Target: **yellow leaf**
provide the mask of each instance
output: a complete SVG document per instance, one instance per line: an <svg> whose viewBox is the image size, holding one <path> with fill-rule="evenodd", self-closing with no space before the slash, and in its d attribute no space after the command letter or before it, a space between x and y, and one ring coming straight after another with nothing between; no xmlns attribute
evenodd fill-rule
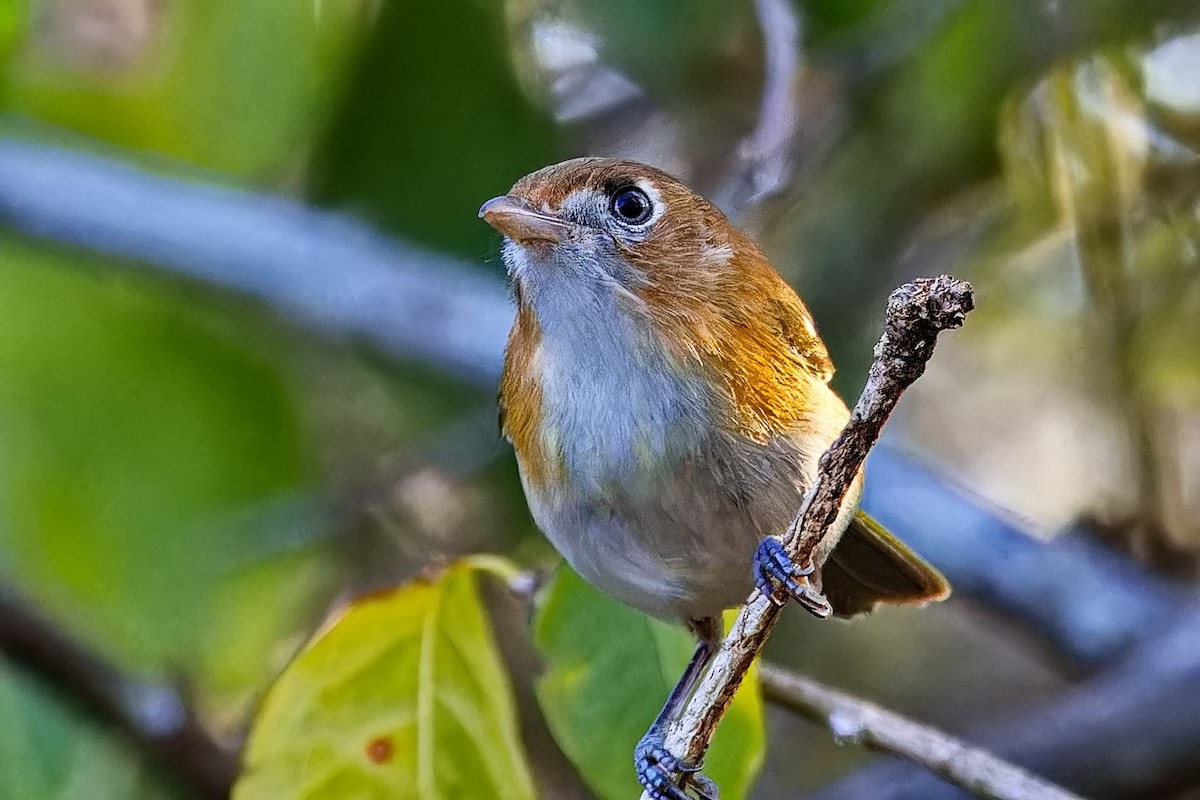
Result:
<svg viewBox="0 0 1200 800"><path fill-rule="evenodd" d="M289 800L293 798L413 799L492 798L522 800L536 796L520 740L512 695L477 588L478 569L493 571L494 565L462 561L432 580L417 579L395 590L374 594L355 602L306 646L273 686L254 725L246 752L244 772L234 791L234 800Z"/></svg>

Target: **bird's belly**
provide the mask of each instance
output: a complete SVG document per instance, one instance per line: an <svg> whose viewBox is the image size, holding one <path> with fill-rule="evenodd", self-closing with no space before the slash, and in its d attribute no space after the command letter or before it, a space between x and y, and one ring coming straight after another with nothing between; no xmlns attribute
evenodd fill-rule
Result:
<svg viewBox="0 0 1200 800"><path fill-rule="evenodd" d="M721 508L680 518L653 499L623 499L616 508L608 499L581 497L535 498L530 494L530 508L541 529L575 571L604 592L647 613L667 619L700 619L745 600L751 587L750 560L759 536L741 513Z"/></svg>
<svg viewBox="0 0 1200 800"><path fill-rule="evenodd" d="M664 480L643 479L635 485L612 487L603 492L586 490L586 482L549 490L527 487L527 495L535 521L571 566L589 582L625 603L658 617L688 620L712 616L745 600L752 586L751 561L756 544L766 532L781 532L800 496L796 490L783 489L783 503L765 503L751 509L736 501L737 494L717 484L712 474L699 475L685 470Z"/></svg>

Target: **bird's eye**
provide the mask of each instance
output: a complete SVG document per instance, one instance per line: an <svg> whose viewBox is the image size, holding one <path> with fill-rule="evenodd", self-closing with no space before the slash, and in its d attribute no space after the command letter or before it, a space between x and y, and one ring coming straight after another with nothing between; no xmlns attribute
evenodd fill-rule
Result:
<svg viewBox="0 0 1200 800"><path fill-rule="evenodd" d="M618 190L613 194L611 202L611 212L622 221L631 224L640 224L646 222L652 214L652 204L650 199L644 191L634 186L629 186Z"/></svg>

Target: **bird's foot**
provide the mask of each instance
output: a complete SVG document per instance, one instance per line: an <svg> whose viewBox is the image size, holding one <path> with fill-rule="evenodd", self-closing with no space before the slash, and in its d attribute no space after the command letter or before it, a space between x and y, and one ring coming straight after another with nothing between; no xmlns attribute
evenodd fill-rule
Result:
<svg viewBox="0 0 1200 800"><path fill-rule="evenodd" d="M832 609L828 601L806 578L814 572L813 564L798 566L787 553L780 539L773 536L767 536L760 542L753 559L755 584L763 594L775 600L777 589L782 587L814 616L826 618L832 615Z"/></svg>
<svg viewBox="0 0 1200 800"><path fill-rule="evenodd" d="M694 800L692 796L680 786L681 779L690 784L698 800L718 800L719 792L716 784L700 772L700 767L683 763L666 749L664 733L655 727L642 738L635 751L635 763L638 779L652 800Z"/></svg>

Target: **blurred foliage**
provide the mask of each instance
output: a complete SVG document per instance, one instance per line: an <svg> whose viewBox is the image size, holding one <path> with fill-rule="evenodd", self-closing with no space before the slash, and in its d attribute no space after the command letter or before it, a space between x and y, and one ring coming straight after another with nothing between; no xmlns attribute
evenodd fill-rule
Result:
<svg viewBox="0 0 1200 800"><path fill-rule="evenodd" d="M805 169L805 177L771 210L764 240L777 265L791 277L809 301L841 369L837 382L845 395L856 392L868 361L877 311L890 288L908 276L931 271L928 265L909 265L903 258L915 228L966 187L986 181L997 167L996 132L1004 100L1053 63L1077 50L1113 40L1128 41L1148 36L1157 20L1200 15L1200 10L1185 3L996 3L985 0L928 3L906 0L872 3L873 13L825 38L813 53L814 65L832 64L853 78L847 114L821 134L828 151ZM978 216L962 223L964 235L978 229Z"/></svg>
<svg viewBox="0 0 1200 800"><path fill-rule="evenodd" d="M26 16L5 59L6 108L10 111L83 132L129 148L168 156L235 177L278 180L303 164L303 156L322 124L348 63L347 54L368 18L367 0L341 0L323 3L319 15L309 2L241 2L234 0L40 0L15 4Z"/></svg>
<svg viewBox="0 0 1200 800"><path fill-rule="evenodd" d="M1200 74L1200 36L1167 36L1152 45L1087 56L1052 70L1029 91L1005 104L1000 131L1003 185L995 200L1006 205L1006 222L974 257L974 281L990 302L918 394L923 402L914 428L931 449L970 474L972 486L1054 528L1080 517L1099 518L1112 539L1162 567L1185 573L1195 570L1200 553L1194 471L1200 413L1200 174L1200 83L1185 76ZM932 436L928 425L946 426L951 405L971 409L971 425L951 419L949 427L962 430L954 439ZM942 368L956 371L955 388L938 381ZM1022 403L1022 393L1037 393L1039 403ZM964 368L977 373L979 380L962 382ZM1013 415L1012 402L1019 402L1023 414Z"/></svg>
<svg viewBox="0 0 1200 800"><path fill-rule="evenodd" d="M361 599L328 624L292 662L273 687L255 723L247 749L244 772L234 795L236 800L317 799L340 797L385 799L486 797L507 800L535 797L533 783L519 736L512 696L476 584L481 572L498 571L507 579L516 569L511 565L493 559L460 561L435 577L418 578L401 587Z"/></svg>
<svg viewBox="0 0 1200 800"><path fill-rule="evenodd" d="M541 593L532 625L534 640L548 667L537 683L538 700L555 737L599 798L622 800L637 795L638 785L630 766L632 742L637 742L648 728L695 650L695 639L679 626L652 619L600 593L564 564ZM747 795L761 766L765 747L762 706L755 671L751 671L719 728L704 764L705 773L717 783L726 800L739 800Z"/></svg>
<svg viewBox="0 0 1200 800"><path fill-rule="evenodd" d="M684 3L673 0L610 0L604 3L574 2L563 4L562 17L590 32L603 44L605 63L632 76L662 102L670 103L680 95L680 86L688 86L693 91L703 91L704 85L715 89L714 73L716 66L742 43L758 36L748 1L694 0Z"/></svg>
<svg viewBox="0 0 1200 800"><path fill-rule="evenodd" d="M0 373L0 471L0 570L19 590L68 622L71 629L93 646L138 671L163 675L183 670L203 688L227 700L246 700L275 668L274 644L313 609L313 590L329 572L328 550L319 540L328 524L316 496L316 474L298 405L270 338L233 315L221 316L198 310L184 292L163 286L155 290L113 276L111 265L93 261L92 269L80 269L80 256L63 257L10 239L0 244ZM257 598L257 614L229 613Z"/></svg>
<svg viewBox="0 0 1200 800"><path fill-rule="evenodd" d="M44 797L65 800L165 800L181 795L144 764L144 759L132 744L112 735L101 725L50 691L32 676L0 659L0 775L0 800L39 800Z"/></svg>
<svg viewBox="0 0 1200 800"><path fill-rule="evenodd" d="M458 1L428 4L388 3L381 12L374 42L363 58L358 81L344 99L344 106L315 170L314 189L318 201L353 207L390 229L415 240L474 259L493 253L497 235L477 220L475 212L484 200L504 192L519 176L558 159L551 123L521 96L512 73L499 2Z"/></svg>

